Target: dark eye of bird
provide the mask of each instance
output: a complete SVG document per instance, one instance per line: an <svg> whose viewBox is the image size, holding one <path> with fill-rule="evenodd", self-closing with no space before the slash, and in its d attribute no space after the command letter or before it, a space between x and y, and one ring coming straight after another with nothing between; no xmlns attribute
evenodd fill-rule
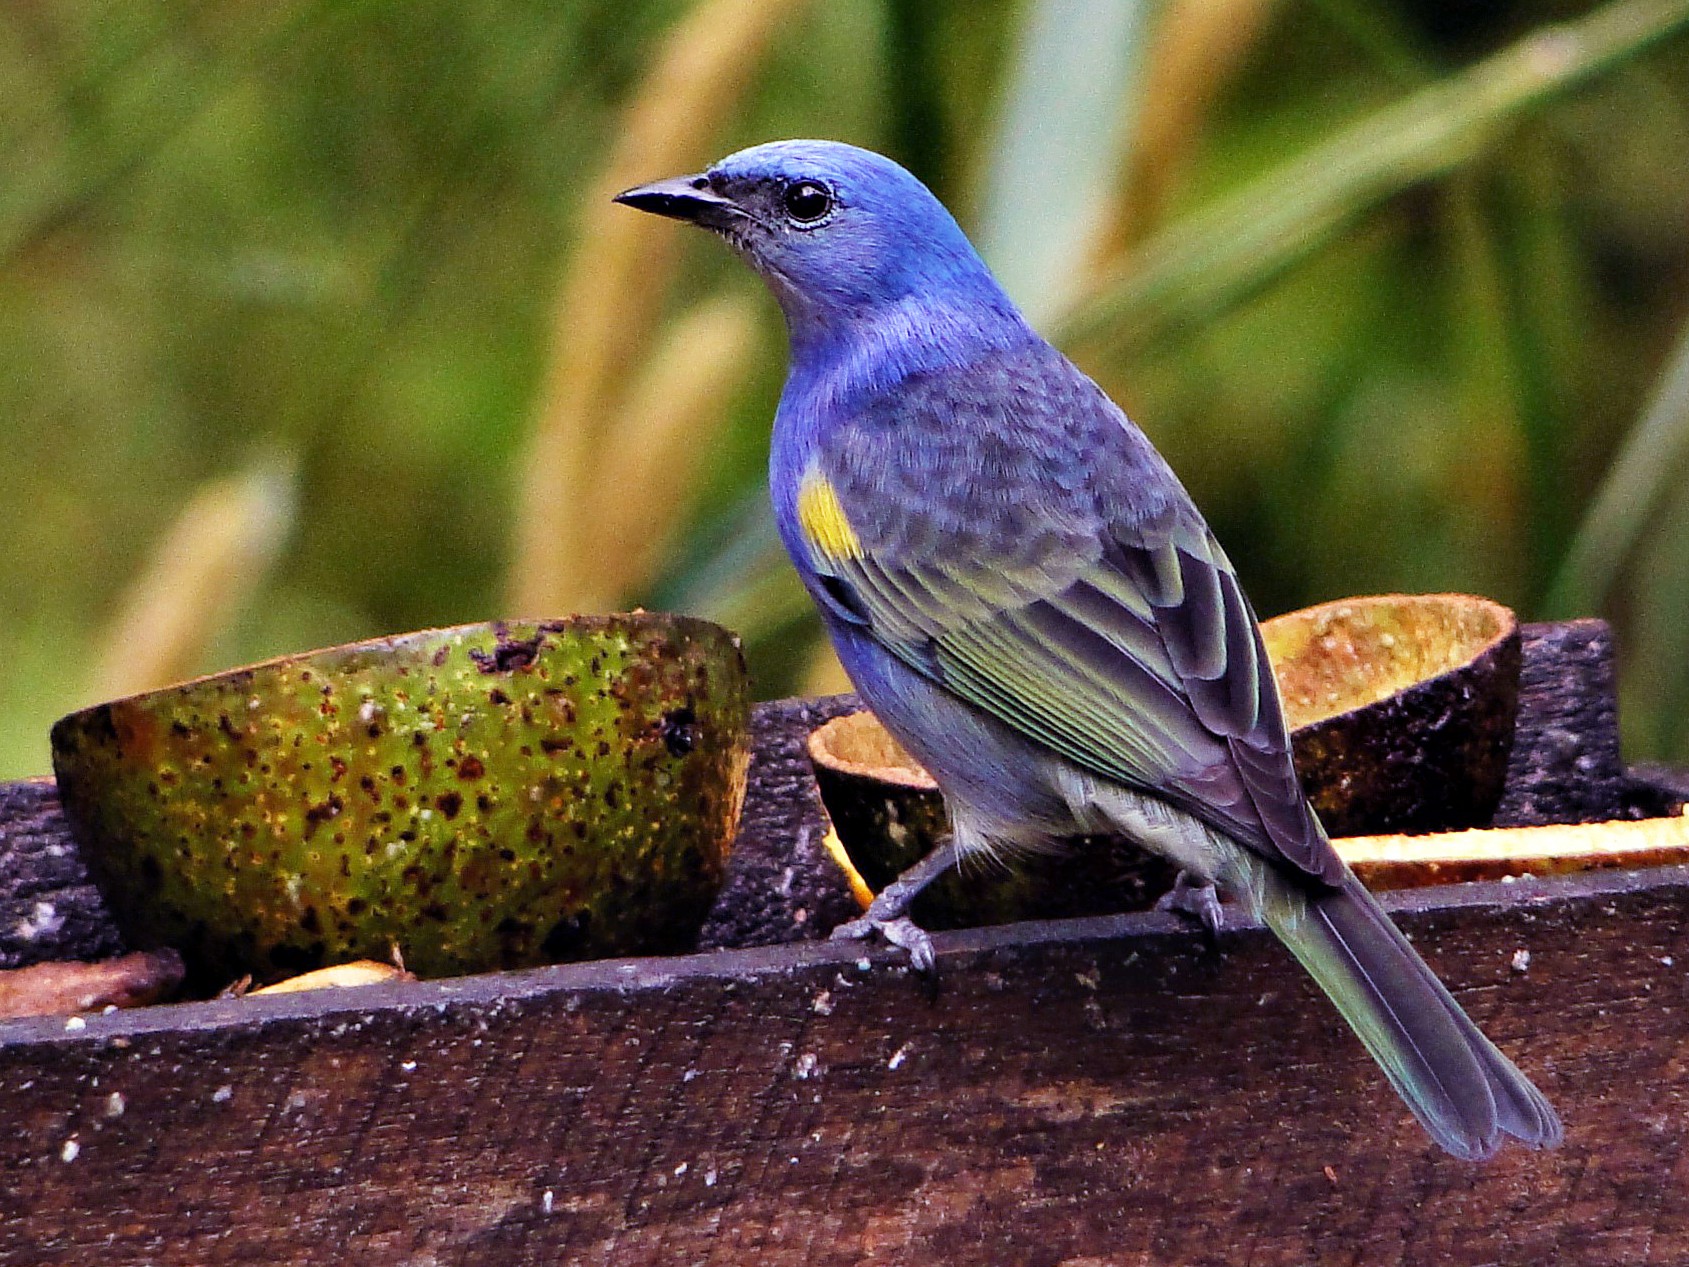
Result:
<svg viewBox="0 0 1689 1267"><path fill-rule="evenodd" d="M826 186L815 181L803 180L788 185L781 196L786 215L798 224L809 224L818 221L828 214L833 205L833 195Z"/></svg>

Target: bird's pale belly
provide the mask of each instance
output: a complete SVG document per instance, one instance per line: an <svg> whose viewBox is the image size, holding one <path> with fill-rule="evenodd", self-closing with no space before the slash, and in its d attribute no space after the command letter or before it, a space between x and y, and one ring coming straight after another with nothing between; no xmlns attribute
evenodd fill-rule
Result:
<svg viewBox="0 0 1689 1267"><path fill-rule="evenodd" d="M897 740L930 772L944 793L959 829L969 828L995 842L1034 846L1079 833L1081 826L1053 781L1049 756L898 661L850 626L833 625L830 630L840 660L864 701Z"/></svg>
<svg viewBox="0 0 1689 1267"><path fill-rule="evenodd" d="M1230 880L1228 861L1237 852L1200 823L1163 802L1087 776L950 695L882 650L875 654L861 634L846 625L832 629L834 645L861 696L892 735L933 775L947 799L962 846L975 849L1004 844L1036 849L1081 834L1122 834L1204 880Z"/></svg>

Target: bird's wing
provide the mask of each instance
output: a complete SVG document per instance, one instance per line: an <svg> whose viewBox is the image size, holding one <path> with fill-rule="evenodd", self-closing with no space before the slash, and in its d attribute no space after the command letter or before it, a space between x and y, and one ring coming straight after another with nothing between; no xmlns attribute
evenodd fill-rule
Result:
<svg viewBox="0 0 1689 1267"><path fill-rule="evenodd" d="M1307 804L1293 767L1278 695L1253 613L1224 554L1181 489L1148 518L1019 511L1018 531L982 533L957 527L966 517L931 512L923 499L889 497L845 471L837 482L818 470L804 483L798 514L823 596L835 617L857 623L899 659L994 718L1092 773L1164 799L1263 855L1336 883L1343 870Z"/></svg>

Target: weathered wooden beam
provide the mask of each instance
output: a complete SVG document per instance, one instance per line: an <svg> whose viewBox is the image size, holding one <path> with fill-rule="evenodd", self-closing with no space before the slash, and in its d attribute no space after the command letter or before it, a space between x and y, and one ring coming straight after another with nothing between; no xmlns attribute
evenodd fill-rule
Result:
<svg viewBox="0 0 1689 1267"><path fill-rule="evenodd" d="M942 988L935 1002L885 955L817 944L553 968L500 976L162 1007L113 1015L0 1023L0 1264L456 1263L1065 1264L1616 1264L1689 1261L1689 1064L1681 1056L1689 1019L1689 867L1408 891L1386 901L1478 1022L1541 1084L1567 1120L1567 1142L1555 1153L1510 1150L1478 1167L1438 1154L1290 958L1260 929L1227 930L1215 948L1174 918L1146 914L940 935Z"/></svg>
<svg viewBox="0 0 1689 1267"><path fill-rule="evenodd" d="M859 913L842 872L829 860L823 842L830 825L820 799L806 747L808 733L834 717L861 708L854 694L808 699L791 699L758 704L752 713L751 756L741 820L723 888L700 934L702 949L778 944L825 937L830 929Z"/></svg>
<svg viewBox="0 0 1689 1267"><path fill-rule="evenodd" d="M1630 777L1620 765L1611 632L1601 620L1524 625L1520 715L1498 827L1578 822L1673 812L1689 792L1668 771ZM706 948L772 944L818 937L853 912L847 886L820 846L826 826L802 741L819 723L858 706L851 695L758 704L753 720L753 756L743 822L726 883L699 941ZM94 959L121 951L120 939L80 862L49 780L0 785L0 970L53 959Z"/></svg>
<svg viewBox="0 0 1689 1267"><path fill-rule="evenodd" d="M1584 620L1524 625L1518 714L1502 799L1492 825L1502 827L1602 821L1626 816L1629 805L1618 730L1616 674L1612 631L1604 620Z"/></svg>
<svg viewBox="0 0 1689 1267"><path fill-rule="evenodd" d="M0 784L0 971L56 960L96 960L122 952L122 941L97 890L92 886L61 809L51 778Z"/></svg>

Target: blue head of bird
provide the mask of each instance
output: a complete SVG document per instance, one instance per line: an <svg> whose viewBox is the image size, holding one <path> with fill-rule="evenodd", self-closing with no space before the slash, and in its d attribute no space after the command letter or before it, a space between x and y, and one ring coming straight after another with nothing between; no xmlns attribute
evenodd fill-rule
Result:
<svg viewBox="0 0 1689 1267"><path fill-rule="evenodd" d="M881 348L985 338L994 343L1025 333L1024 323L949 212L919 180L889 158L849 145L820 140L791 140L760 145L729 155L703 173L653 183L623 192L617 202L696 224L717 233L764 278L783 310L792 337L794 365L837 354L840 345L870 340Z"/></svg>

